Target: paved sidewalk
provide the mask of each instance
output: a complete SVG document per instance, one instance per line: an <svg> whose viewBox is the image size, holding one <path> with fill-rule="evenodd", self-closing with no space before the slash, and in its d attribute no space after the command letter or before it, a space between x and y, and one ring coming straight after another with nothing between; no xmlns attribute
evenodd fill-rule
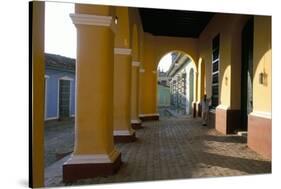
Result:
<svg viewBox="0 0 281 189"><path fill-rule="evenodd" d="M186 117L178 118L170 117L168 118L161 118L160 121L143 122L144 129L137 130L136 135L138 139L136 142L124 144L117 144L117 149L121 150L123 164L119 171L114 175L106 177L99 177L92 179L81 180L75 183L67 184L68 185L126 182L171 179L193 178L204 177L230 176L271 173L271 162L265 159L247 147L245 138L238 136L223 136L213 129L201 126L201 120ZM46 176L45 186L62 186L62 164L67 160L68 156L45 169Z"/></svg>

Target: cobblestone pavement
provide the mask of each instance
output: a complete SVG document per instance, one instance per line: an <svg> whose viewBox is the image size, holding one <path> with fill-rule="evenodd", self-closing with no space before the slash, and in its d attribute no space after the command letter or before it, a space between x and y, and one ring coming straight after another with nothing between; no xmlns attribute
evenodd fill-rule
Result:
<svg viewBox="0 0 281 189"><path fill-rule="evenodd" d="M65 185L75 185L122 182L141 181L172 179L225 176L231 176L257 174L271 173L271 161L265 159L247 147L245 138L233 135L229 136L222 135L213 129L201 126L201 120L184 117L178 118L171 117L167 118L163 118L159 121L143 122L144 129L136 130L137 142L116 145L122 155L122 159L123 163L120 169L115 175L104 177L99 177L92 179L86 179L71 183ZM45 183L46 186L59 186L64 185L62 182L62 164L67 160L68 156L46 168Z"/></svg>
<svg viewBox="0 0 281 189"><path fill-rule="evenodd" d="M45 132L44 137L45 145L45 167L49 166L70 152L73 151L74 143L74 121L72 120L67 120L65 121L50 121L45 123Z"/></svg>

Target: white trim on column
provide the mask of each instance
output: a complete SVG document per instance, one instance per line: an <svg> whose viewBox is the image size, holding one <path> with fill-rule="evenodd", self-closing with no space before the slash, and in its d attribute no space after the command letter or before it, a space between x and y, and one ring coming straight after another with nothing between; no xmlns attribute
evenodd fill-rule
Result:
<svg viewBox="0 0 281 189"><path fill-rule="evenodd" d="M145 71L146 70L141 68L139 71L140 73L144 73Z"/></svg>
<svg viewBox="0 0 281 189"><path fill-rule="evenodd" d="M139 117L143 117L154 116L159 116L159 113L154 113L152 114L139 114Z"/></svg>
<svg viewBox="0 0 281 189"><path fill-rule="evenodd" d="M135 130L131 129L129 130L114 130L113 133L114 136L130 136L134 134L135 132Z"/></svg>
<svg viewBox="0 0 281 189"><path fill-rule="evenodd" d="M140 66L140 62L138 61L132 61L132 66L139 67Z"/></svg>
<svg viewBox="0 0 281 189"><path fill-rule="evenodd" d="M132 51L130 48L114 48L114 54L127 55L131 55Z"/></svg>
<svg viewBox="0 0 281 189"><path fill-rule="evenodd" d="M266 118L267 119L271 119L271 112L266 112L258 111L254 111L252 112L248 115L259 117Z"/></svg>
<svg viewBox="0 0 281 189"><path fill-rule="evenodd" d="M139 119L133 119L135 120L131 120L131 124L137 124L141 123L141 120Z"/></svg>
<svg viewBox="0 0 281 189"><path fill-rule="evenodd" d="M153 70L152 73L155 74L158 72L155 70Z"/></svg>
<svg viewBox="0 0 281 189"><path fill-rule="evenodd" d="M219 105L215 108L218 109L228 110L230 108L228 106L220 104L221 105Z"/></svg>
<svg viewBox="0 0 281 189"><path fill-rule="evenodd" d="M71 13L70 16L72 20L73 24L78 25L87 25L104 26L111 26L112 22L112 16L107 16L95 15L87 14Z"/></svg>
<svg viewBox="0 0 281 189"><path fill-rule="evenodd" d="M111 153L107 154L103 154L85 155L75 155L75 154L70 157L68 161L63 164L90 164L107 163L113 163L116 159L120 153L115 148Z"/></svg>

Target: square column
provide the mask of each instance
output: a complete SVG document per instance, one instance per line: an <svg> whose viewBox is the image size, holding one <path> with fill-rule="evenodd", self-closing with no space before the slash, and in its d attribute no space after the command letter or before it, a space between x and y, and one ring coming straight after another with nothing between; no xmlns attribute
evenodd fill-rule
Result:
<svg viewBox="0 0 281 189"><path fill-rule="evenodd" d="M136 140L135 133L131 126L131 49L125 48L115 48L114 51L115 56L114 57L114 111L113 115L114 119L114 131L113 133L115 142L132 142Z"/></svg>
<svg viewBox="0 0 281 189"><path fill-rule="evenodd" d="M132 72L131 95L131 122L132 128L136 129L140 129L144 127L141 126L141 121L139 118L139 103L138 105L139 99L139 70L140 62L136 61L132 61Z"/></svg>
<svg viewBox="0 0 281 189"><path fill-rule="evenodd" d="M94 6L76 5L76 13L70 15L77 29L77 46L76 87L76 108L75 131L75 141L74 152L68 161L63 164L63 181L68 182L80 179L91 178L98 176L105 176L115 173L119 168L121 164L121 154L115 149L112 136L113 130L113 64L114 34L112 30L113 24L111 16L108 16L110 12L110 8L105 6ZM93 11L93 14L88 13ZM86 14L82 11L85 10Z"/></svg>
<svg viewBox="0 0 281 189"><path fill-rule="evenodd" d="M146 86L142 86L142 91L143 105L142 109L143 109L141 114L139 114L139 118L143 121L159 120L159 113L157 113L157 71L155 70L150 70L140 69L139 72L140 73L142 74L142 83Z"/></svg>

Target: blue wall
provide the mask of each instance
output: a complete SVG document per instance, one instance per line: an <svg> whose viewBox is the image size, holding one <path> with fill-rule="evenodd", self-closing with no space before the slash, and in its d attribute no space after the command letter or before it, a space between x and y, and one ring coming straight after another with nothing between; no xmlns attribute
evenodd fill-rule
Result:
<svg viewBox="0 0 281 189"><path fill-rule="evenodd" d="M46 93L47 103L45 108L46 112L45 120L54 119L58 119L58 113L59 115L58 108L58 91L59 87L58 84L58 80L63 77L67 77L72 79L70 82L70 86L71 90L70 95L71 95L70 104L70 116L73 116L75 113L75 75L74 73L59 71L50 69L46 69L45 74L45 76L49 76L50 77L45 80L47 83L47 88Z"/></svg>

